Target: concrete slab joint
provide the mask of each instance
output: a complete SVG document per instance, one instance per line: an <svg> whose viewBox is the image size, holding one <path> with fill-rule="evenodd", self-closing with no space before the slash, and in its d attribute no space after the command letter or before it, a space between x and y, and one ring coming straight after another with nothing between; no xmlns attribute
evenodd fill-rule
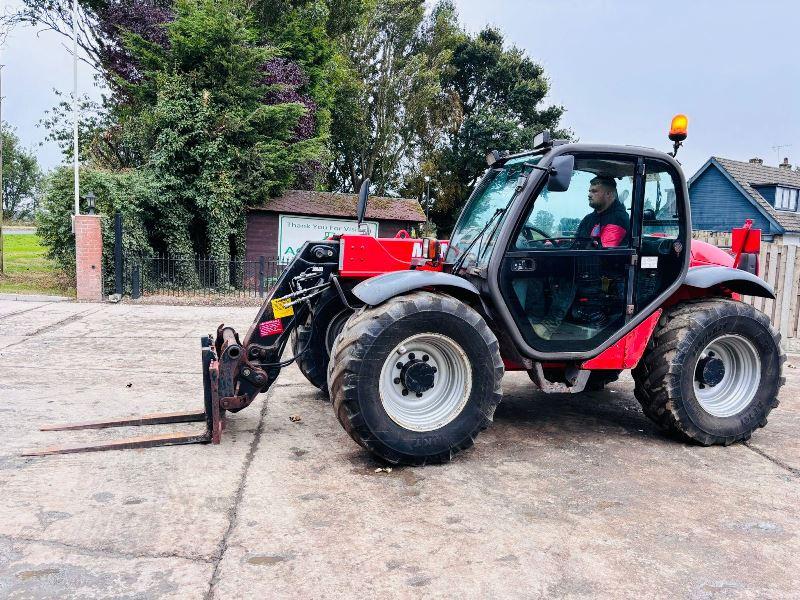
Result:
<svg viewBox="0 0 800 600"><path fill-rule="evenodd" d="M296 364L283 369L277 384L249 408L230 417L223 443L23 459L22 451L53 445L102 442L156 431L41 432L46 424L196 409L203 398L197 338L224 321L242 332L253 319L253 308L117 304L29 303L0 300L0 391L5 429L0 439L0 598L130 598L190 600L344 598L798 598L800 575L800 355L788 356L779 406L746 444L707 448L667 437L641 412L628 371L604 390L562 398L539 393L525 372L508 372L503 379L503 401L476 445L445 466L387 468L349 438L322 393L310 385ZM160 426L159 433L176 433L192 426L181 424Z"/></svg>
<svg viewBox="0 0 800 600"><path fill-rule="evenodd" d="M78 301L98 302L103 300L102 287L102 240L101 215L77 215L74 224L76 244L76 288Z"/></svg>

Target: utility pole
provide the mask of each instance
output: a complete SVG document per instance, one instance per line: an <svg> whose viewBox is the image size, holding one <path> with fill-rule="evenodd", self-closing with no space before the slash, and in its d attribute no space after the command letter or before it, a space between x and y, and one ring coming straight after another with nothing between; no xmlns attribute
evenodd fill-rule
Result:
<svg viewBox="0 0 800 600"><path fill-rule="evenodd" d="M426 203L425 201L426 209L426 220L427 222L430 202L430 177L425 175L424 179L426 184Z"/></svg>
<svg viewBox="0 0 800 600"><path fill-rule="evenodd" d="M78 59L77 55L78 49L77 41L78 31L78 0L73 0L72 9L73 41L73 116L74 121L73 126L74 179L74 215L78 217L79 213L80 186L79 181L79 148L78 139L79 117L78 90Z"/></svg>
<svg viewBox="0 0 800 600"><path fill-rule="evenodd" d="M0 32L0 275L4 274L4 258L3 235L3 228L4 208L5 199L3 191L3 134L2 107L3 96L2 95L2 72L3 68L2 59L2 50L5 40L3 34L5 32ZM5 4L4 0L0 0L0 15L5 15Z"/></svg>

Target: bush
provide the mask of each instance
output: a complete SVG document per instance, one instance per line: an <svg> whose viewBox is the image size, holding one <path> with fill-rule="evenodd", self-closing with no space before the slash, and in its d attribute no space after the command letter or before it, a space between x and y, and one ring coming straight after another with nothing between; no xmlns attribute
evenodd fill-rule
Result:
<svg viewBox="0 0 800 600"><path fill-rule="evenodd" d="M114 274L113 250L114 246L114 213L120 211L123 218L123 251L128 255L152 253L147 233L146 208L150 203L155 187L149 173L145 171L112 172L100 169L82 168L80 173L81 183L81 213L85 214L87 210L85 197L90 191L96 196L96 211L102 218L103 250L103 273L107 285L113 282ZM65 166L52 171L46 179L40 212L37 216L37 232L48 251L48 257L52 259L74 280L75 274L75 242L71 221L74 204L74 182L72 169Z"/></svg>

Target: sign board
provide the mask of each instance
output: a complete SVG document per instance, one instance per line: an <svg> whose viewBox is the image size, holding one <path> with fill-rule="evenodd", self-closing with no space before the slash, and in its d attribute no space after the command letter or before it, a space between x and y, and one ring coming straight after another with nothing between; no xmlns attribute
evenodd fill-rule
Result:
<svg viewBox="0 0 800 600"><path fill-rule="evenodd" d="M279 234L278 243L279 261L283 263L291 261L306 241L318 241L327 239L335 235L347 233L359 233L359 228L356 220L351 220L321 217L312 217L289 215L279 215ZM373 221L364 221L361 226L363 231L374 237L378 236L378 223Z"/></svg>

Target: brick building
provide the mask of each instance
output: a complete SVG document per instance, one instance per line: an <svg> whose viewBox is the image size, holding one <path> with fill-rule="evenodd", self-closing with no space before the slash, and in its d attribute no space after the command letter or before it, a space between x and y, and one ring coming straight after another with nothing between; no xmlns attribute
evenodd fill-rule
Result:
<svg viewBox="0 0 800 600"><path fill-rule="evenodd" d="M353 194L289 190L283 196L271 199L260 206L252 207L248 210L247 221L246 246L247 260L258 260L260 256L277 257L283 261L290 260L305 241L324 239L338 233L357 232L356 216L358 197ZM402 228L409 232L425 221L424 211L417 200L401 198L370 197L364 224L371 234L381 237L394 237Z"/></svg>

